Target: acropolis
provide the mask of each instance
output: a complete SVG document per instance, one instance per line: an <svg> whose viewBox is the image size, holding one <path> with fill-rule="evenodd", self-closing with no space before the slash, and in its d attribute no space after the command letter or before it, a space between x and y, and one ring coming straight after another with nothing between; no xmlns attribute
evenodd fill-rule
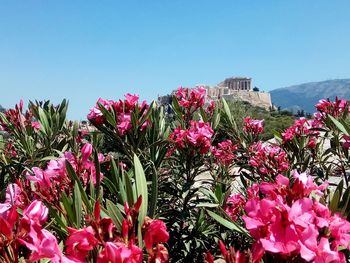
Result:
<svg viewBox="0 0 350 263"><path fill-rule="evenodd" d="M240 100L248 102L253 105L261 107L267 109L271 109L272 105L270 93L261 91L254 91L251 87L252 79L244 77L232 77L224 79L225 80L214 86L207 85L203 84L199 84L194 87L204 87L206 90L206 101L217 100L221 98L225 98L225 100ZM162 104L170 104L171 98L175 91L173 91L171 95L169 95L158 97L158 101Z"/></svg>

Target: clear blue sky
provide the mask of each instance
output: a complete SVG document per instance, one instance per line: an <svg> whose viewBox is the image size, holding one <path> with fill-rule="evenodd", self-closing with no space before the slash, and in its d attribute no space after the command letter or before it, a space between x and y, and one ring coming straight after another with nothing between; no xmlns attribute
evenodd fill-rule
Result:
<svg viewBox="0 0 350 263"><path fill-rule="evenodd" d="M267 90L305 82L339 78L350 78L350 1L295 1L262 1L179 0L101 1L75 1L3 0L0 5L0 104L10 108L20 99L50 99L56 102L66 97L70 100L69 118L83 119L99 97L117 99L127 92L139 93L143 99L151 100L159 94L166 94L180 85L191 86L200 83L215 84L227 77L239 75L252 77L254 86Z"/></svg>

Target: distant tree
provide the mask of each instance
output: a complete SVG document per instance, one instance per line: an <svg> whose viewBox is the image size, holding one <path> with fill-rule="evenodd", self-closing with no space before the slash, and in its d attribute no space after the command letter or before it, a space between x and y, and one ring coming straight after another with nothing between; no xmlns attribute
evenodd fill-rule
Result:
<svg viewBox="0 0 350 263"><path fill-rule="evenodd" d="M282 131L293 124L294 118L292 113L288 111L283 111L279 112L275 111L270 112L260 107L254 106L248 103L238 100L235 101L227 101L229 107L233 116L235 116L235 119L239 128L243 128L243 121L244 117L250 116L251 118L256 119L264 120L264 128L265 126L264 132L262 135L262 139L267 140L274 137L273 131Z"/></svg>
<svg viewBox="0 0 350 263"><path fill-rule="evenodd" d="M295 116L298 117L305 117L305 111L303 110L298 110Z"/></svg>
<svg viewBox="0 0 350 263"><path fill-rule="evenodd" d="M259 92L259 88L255 86L253 89L254 92Z"/></svg>
<svg viewBox="0 0 350 263"><path fill-rule="evenodd" d="M3 108L0 104L0 112L5 112L6 110L7 109Z"/></svg>

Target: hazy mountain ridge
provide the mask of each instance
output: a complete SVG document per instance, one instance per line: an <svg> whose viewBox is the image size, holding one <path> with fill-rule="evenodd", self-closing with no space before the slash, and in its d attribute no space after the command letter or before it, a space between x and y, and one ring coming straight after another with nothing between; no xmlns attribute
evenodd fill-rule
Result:
<svg viewBox="0 0 350 263"><path fill-rule="evenodd" d="M277 106L281 106L282 109L288 109L296 111L297 110L302 109L308 112L313 113L315 110L314 105L321 99L325 99L329 98L333 100L337 97L340 98L350 99L350 79L336 79L334 80L328 80L324 81L316 82L305 83L277 89L271 91L272 103Z"/></svg>

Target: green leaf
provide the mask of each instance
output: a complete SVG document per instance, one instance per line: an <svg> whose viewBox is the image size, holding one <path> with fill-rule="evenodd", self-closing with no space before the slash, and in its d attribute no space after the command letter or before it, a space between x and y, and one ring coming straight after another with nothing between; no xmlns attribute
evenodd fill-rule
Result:
<svg viewBox="0 0 350 263"><path fill-rule="evenodd" d="M100 195L100 164L98 158L98 153L96 149L94 149L94 162L96 174L96 193L95 200L99 201Z"/></svg>
<svg viewBox="0 0 350 263"><path fill-rule="evenodd" d="M45 156L47 157L43 157L40 161L57 160L56 159L58 158L54 156Z"/></svg>
<svg viewBox="0 0 350 263"><path fill-rule="evenodd" d="M151 194L150 203L149 215L152 219L154 216L156 211L158 194L158 174L156 169L153 163L152 164L153 171L152 176Z"/></svg>
<svg viewBox="0 0 350 263"><path fill-rule="evenodd" d="M131 181L128 173L126 172L124 172L124 183L127 200L126 201L130 204L134 204L135 200L134 195L136 195L136 193L134 193ZM125 189L121 189L122 192Z"/></svg>
<svg viewBox="0 0 350 263"><path fill-rule="evenodd" d="M346 135L349 136L349 134L347 130L342 123L340 123L337 119L336 120L333 116L329 115L328 116L331 120L341 132L342 132Z"/></svg>
<svg viewBox="0 0 350 263"><path fill-rule="evenodd" d="M134 171L136 187L136 195L137 197L142 196L142 203L140 208L138 220L139 220L139 226L138 233L139 245L141 248L143 243L142 240L141 227L142 227L144 220L144 219L147 214L148 202L148 194L147 183L143 168L138 157L134 153Z"/></svg>
<svg viewBox="0 0 350 263"><path fill-rule="evenodd" d="M342 200L342 211L341 211L343 215L349 215L350 211L350 207L348 210L348 206L350 205L350 187L348 187L344 193Z"/></svg>
<svg viewBox="0 0 350 263"><path fill-rule="evenodd" d="M114 127L118 126L117 125L115 118L112 113L105 108L101 103L97 103L99 107L100 110L108 122Z"/></svg>
<svg viewBox="0 0 350 263"><path fill-rule="evenodd" d="M74 189L74 205L75 209L76 223L76 227L80 229L82 217L82 201L80 192L79 187L77 182L75 182Z"/></svg>
<svg viewBox="0 0 350 263"><path fill-rule="evenodd" d="M107 199L106 204L108 214L111 218L117 227L120 232L122 226L122 222L124 218L122 214L115 204L111 201Z"/></svg>
<svg viewBox="0 0 350 263"><path fill-rule="evenodd" d="M92 208L91 203L90 203L86 193L80 181L80 180L76 174L72 166L69 162L70 161L66 160L66 169L68 174L71 178L73 181L77 182L80 191L81 197L83 202L87 208L89 213L93 212L92 211Z"/></svg>
<svg viewBox="0 0 350 263"><path fill-rule="evenodd" d="M226 114L228 119L231 124L233 124L233 120L230 109L225 99L223 98L222 97L221 101L223 105L225 113Z"/></svg>
<svg viewBox="0 0 350 263"><path fill-rule="evenodd" d="M218 207L219 205L220 204L208 203L200 203L195 206L197 207L210 207L208 208Z"/></svg>
<svg viewBox="0 0 350 263"><path fill-rule="evenodd" d="M45 134L49 134L50 126L49 127L49 122L46 115L44 111L40 106L38 109L39 118L40 122L42 125L41 124L41 129Z"/></svg>
<svg viewBox="0 0 350 263"><path fill-rule="evenodd" d="M337 210L340 198L340 191L337 189L334 193L331 201L329 207L329 208L334 214Z"/></svg>
<svg viewBox="0 0 350 263"><path fill-rule="evenodd" d="M75 214L73 210L72 209L72 203L73 203L71 199L67 197L66 193L64 191L61 196L61 199L63 207L65 210L67 217L68 218L66 218L69 223L72 224L75 222Z"/></svg>
<svg viewBox="0 0 350 263"><path fill-rule="evenodd" d="M235 223L231 221L229 221L220 216L215 213L208 210L207 213L208 211L209 216L210 216L219 223L229 229L234 231L238 232L247 236L250 236L248 232L243 228Z"/></svg>

